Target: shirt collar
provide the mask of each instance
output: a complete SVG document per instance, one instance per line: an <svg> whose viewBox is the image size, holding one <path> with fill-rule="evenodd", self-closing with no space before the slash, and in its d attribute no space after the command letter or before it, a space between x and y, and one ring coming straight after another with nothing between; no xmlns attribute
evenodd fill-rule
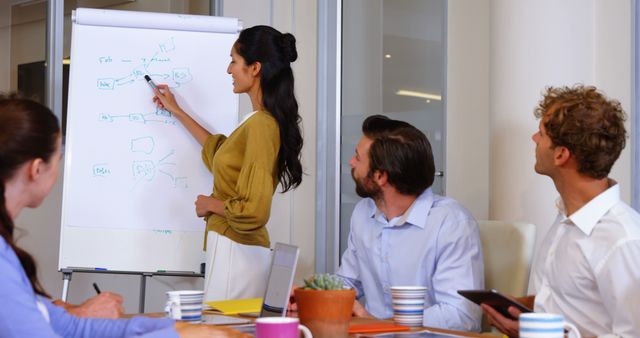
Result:
<svg viewBox="0 0 640 338"><path fill-rule="evenodd" d="M378 209L373 200L373 207L369 216L383 223L385 227L401 226L407 224L413 225L424 228L429 213L424 211L430 210L434 201L434 195L430 187L420 194L407 210L404 214L387 221L382 211Z"/></svg>
<svg viewBox="0 0 640 338"><path fill-rule="evenodd" d="M245 122L251 117L257 113L258 112L257 110L252 112L244 116L240 123L237 125L241 125Z"/></svg>
<svg viewBox="0 0 640 338"><path fill-rule="evenodd" d="M598 195L567 218L587 235L589 236L595 226L599 221L614 205L620 201L619 185L613 180L609 180L610 187ZM565 219L567 219L565 206L560 197L555 204Z"/></svg>

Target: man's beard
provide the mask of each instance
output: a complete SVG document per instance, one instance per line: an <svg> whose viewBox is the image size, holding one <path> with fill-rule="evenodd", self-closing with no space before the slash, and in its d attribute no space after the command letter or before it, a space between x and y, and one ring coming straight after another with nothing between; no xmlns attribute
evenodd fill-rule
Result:
<svg viewBox="0 0 640 338"><path fill-rule="evenodd" d="M356 192L360 197L365 198L371 198L376 200L380 197L382 193L380 188L368 175L361 179L356 178L354 174L354 170L352 168L351 174L355 184L355 188Z"/></svg>

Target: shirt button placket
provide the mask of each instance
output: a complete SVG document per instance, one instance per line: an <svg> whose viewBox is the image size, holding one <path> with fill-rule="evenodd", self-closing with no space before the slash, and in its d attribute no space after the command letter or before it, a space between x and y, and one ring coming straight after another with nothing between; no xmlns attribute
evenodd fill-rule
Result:
<svg viewBox="0 0 640 338"><path fill-rule="evenodd" d="M381 270L384 272L381 280L384 292L388 294L389 292L389 285L390 267L388 261L388 250L389 250L387 229L383 228L381 235Z"/></svg>

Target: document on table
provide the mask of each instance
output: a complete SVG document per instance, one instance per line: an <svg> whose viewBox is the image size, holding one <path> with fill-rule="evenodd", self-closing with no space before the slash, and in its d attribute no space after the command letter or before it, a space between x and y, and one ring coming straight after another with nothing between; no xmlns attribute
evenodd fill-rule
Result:
<svg viewBox="0 0 640 338"><path fill-rule="evenodd" d="M260 313L263 301L263 298L250 298L248 299L227 300L219 301L214 301L206 302L204 303L210 307L206 309L204 311L206 314L207 312L220 313L226 315L233 315L243 313Z"/></svg>

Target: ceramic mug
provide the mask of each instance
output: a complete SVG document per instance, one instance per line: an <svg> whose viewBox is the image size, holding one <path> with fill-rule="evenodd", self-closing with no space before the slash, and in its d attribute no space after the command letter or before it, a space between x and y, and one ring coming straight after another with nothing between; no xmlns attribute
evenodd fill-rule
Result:
<svg viewBox="0 0 640 338"><path fill-rule="evenodd" d="M423 325L423 320L425 304L425 297L427 288L423 286L393 286L390 288L392 297L393 319L395 323L403 326L422 327Z"/></svg>
<svg viewBox="0 0 640 338"><path fill-rule="evenodd" d="M303 325L300 325L298 318L282 317L265 317L256 319L255 323L256 325L256 338L299 338L299 330L302 331L305 338L312 338L312 335L309 329Z"/></svg>
<svg viewBox="0 0 640 338"><path fill-rule="evenodd" d="M180 290L178 291L171 291L167 292L167 302L165 308L165 312L168 317L178 321L199 322L202 320L202 313L204 292L200 290Z"/></svg>
<svg viewBox="0 0 640 338"><path fill-rule="evenodd" d="M581 338L581 335L575 326L565 321L562 315L547 313L521 313L519 319L519 334L521 338L565 338L565 330L569 330L570 334L567 337L572 337Z"/></svg>

